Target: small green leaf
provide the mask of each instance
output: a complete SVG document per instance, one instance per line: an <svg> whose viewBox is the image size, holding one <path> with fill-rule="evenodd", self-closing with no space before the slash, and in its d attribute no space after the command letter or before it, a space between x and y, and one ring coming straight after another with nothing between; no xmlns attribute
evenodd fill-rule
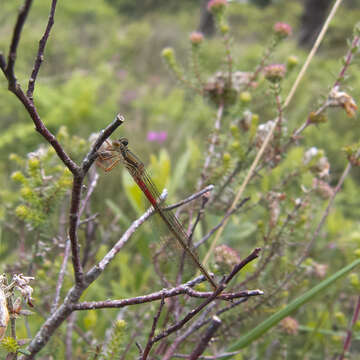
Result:
<svg viewBox="0 0 360 360"><path fill-rule="evenodd" d="M122 220L122 222L129 224L130 223L130 219L126 216L120 207L111 200L110 199L106 199L106 205L110 208L112 212Z"/></svg>
<svg viewBox="0 0 360 360"><path fill-rule="evenodd" d="M169 188L169 194L175 194L176 190L178 189L179 185L183 183L186 171L188 168L190 160L190 152L188 149L178 160L175 168L171 178L171 182Z"/></svg>
<svg viewBox="0 0 360 360"><path fill-rule="evenodd" d="M141 191L131 176L128 172L124 171L122 175L123 181L123 188L130 203L133 208L136 212L138 214L140 214L144 212L144 206L143 195Z"/></svg>

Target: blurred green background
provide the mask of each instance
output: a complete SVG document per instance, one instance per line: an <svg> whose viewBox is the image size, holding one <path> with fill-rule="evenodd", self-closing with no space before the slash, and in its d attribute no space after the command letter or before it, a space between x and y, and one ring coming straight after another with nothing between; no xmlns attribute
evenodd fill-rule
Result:
<svg viewBox="0 0 360 360"><path fill-rule="evenodd" d="M217 111L202 97L181 86L169 72L160 54L165 47L174 47L177 60L188 72L191 67L189 34L200 27L202 1L63 0L58 3L53 27L34 93L35 102L43 122L59 139L74 159L80 161L89 149L89 137L109 124L118 112L126 118L113 137L127 136L132 150L148 165L156 183L169 189L169 202L181 199L195 191ZM7 84L3 75L0 79L0 152L1 207L0 254L2 272L27 272L30 268L37 280L34 286L36 301L44 307L28 320L33 334L49 311L56 277L62 261L62 250L57 239L60 235L59 217L67 207L69 179L60 162L38 134L22 105L7 89ZM305 1L277 1L231 2L227 10L235 71L253 71L269 43L274 22L287 22L293 27L293 36L282 44L271 59L271 63L287 63L289 57L296 56L300 65L288 73L282 85L284 99L309 51L309 44L298 42L306 29L302 19ZM276 338L281 335L281 342L267 358L280 359L285 351L289 359L330 359L342 346L340 332L345 330L352 308L354 295L359 292L358 273L309 308L300 309L297 319L302 327L298 336L291 336L279 328L261 340L257 349L246 350L233 359L250 359L250 351L258 353L256 359L263 359ZM354 26L360 16L359 1L352 1L340 8L317 54L285 114L289 134L305 121L309 112L317 109L327 95L339 72ZM120 167L109 174L101 174L91 202L91 212L99 214L94 244L97 251L92 260L99 260L127 227L144 209L145 205L131 180ZM328 114L328 123L307 129L300 146L291 150L283 164L248 190L254 201L292 170L296 169L305 150L312 146L323 149L331 164L330 184L335 185L347 162L342 147L359 140L358 118L347 118L343 110L335 109ZM359 207L359 171L355 169L347 180L317 246L311 255L315 262L325 264L331 273L351 260L360 246ZM137 236L132 246L120 253L102 279L89 288L83 299L97 300L135 296L158 288L152 277L153 273L149 241L156 240L157 234L152 233L152 226L146 226ZM36 0L23 30L16 65L16 74L21 85L26 88L39 41L46 25L50 4L49 0ZM232 220L224 233L222 241L238 250L242 257L262 241L261 228L267 216L265 207ZM87 358L90 347L81 341L80 332L87 332L99 342L104 340L106 330L118 314L114 309L78 314L79 331L74 334L74 358ZM317 280L305 272L315 264L310 261L302 269L304 274L290 293L284 290L276 300L265 305L240 324L242 333L301 293ZM54 183L43 191L50 208L47 218L35 217L42 210L26 193L26 187L44 186L42 174L32 175L27 153L37 151L41 143L47 153L42 165ZM206 37L201 50L201 65L203 80L224 68L224 46L218 35ZM1 2L0 23L0 51L7 52L18 9L24 1L16 0ZM293 254L290 245L279 263L275 264L250 286L266 291L292 267ZM271 96L260 78L260 87L254 90L250 111L258 114L260 124L275 117L276 113ZM309 212L293 229L297 235L291 240L295 243L307 240L320 215ZM358 60L349 69L343 89L357 100L360 94ZM61 337L56 337L44 351L58 359L63 358L64 348ZM123 315L129 326L121 337L126 345L138 316L132 308ZM19 205L27 201L34 205L33 218L19 220ZM285 189L290 199L295 199L300 190L299 184L292 184ZM221 217L216 210L208 214L208 228L215 226ZM142 322L148 325L150 311L157 306L152 305L141 311ZM350 360L359 355L359 325ZM223 123L223 136L228 133L235 111ZM20 170L28 180L17 182L11 174ZM72 274L70 265L63 292L71 285ZM19 337L27 337L26 328L19 320ZM315 209L323 209L326 203L318 201L313 204ZM165 139L152 139L151 134L164 133ZM255 270L255 264L246 269L248 273ZM201 228L196 235L200 237L206 230ZM312 178L305 178L306 185L311 184ZM300 227L305 222L311 223L309 227ZM239 276L239 281L246 277L246 272ZM238 335L231 334L229 343ZM134 345L131 354L137 351Z"/></svg>

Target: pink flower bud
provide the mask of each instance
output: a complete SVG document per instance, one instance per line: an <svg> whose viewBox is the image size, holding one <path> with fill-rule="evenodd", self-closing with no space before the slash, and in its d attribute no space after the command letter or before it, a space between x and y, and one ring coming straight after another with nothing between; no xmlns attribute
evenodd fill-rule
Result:
<svg viewBox="0 0 360 360"><path fill-rule="evenodd" d="M198 45L202 43L204 38L203 34L200 32L196 32L196 31L191 33L189 38L193 46L194 45Z"/></svg>
<svg viewBox="0 0 360 360"><path fill-rule="evenodd" d="M290 25L285 23L279 22L275 24L273 29L274 29L275 34L281 38L285 38L291 35L292 33L292 29Z"/></svg>
<svg viewBox="0 0 360 360"><path fill-rule="evenodd" d="M210 0L207 6L208 11L212 12L214 13L223 11L227 5L227 1L225 0Z"/></svg>
<svg viewBox="0 0 360 360"><path fill-rule="evenodd" d="M264 69L265 78L271 82L275 83L278 82L284 78L286 72L286 68L285 65L281 64L273 64L266 66Z"/></svg>

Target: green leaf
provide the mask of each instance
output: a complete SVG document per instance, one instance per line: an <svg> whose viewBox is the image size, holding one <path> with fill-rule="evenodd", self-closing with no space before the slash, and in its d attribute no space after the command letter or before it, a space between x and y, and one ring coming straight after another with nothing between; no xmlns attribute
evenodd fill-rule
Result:
<svg viewBox="0 0 360 360"><path fill-rule="evenodd" d="M110 199L106 199L106 204L116 216L118 216L120 220L124 223L128 224L131 222L129 218L125 215L121 208L111 200Z"/></svg>
<svg viewBox="0 0 360 360"><path fill-rule="evenodd" d="M246 347L256 340L276 325L283 319L288 316L294 311L312 299L328 287L334 284L335 281L351 272L356 266L360 265L360 259L358 259L341 269L334 274L317 285L298 298L293 301L284 308L274 314L243 336L227 350L229 351L236 351ZM224 357L220 357L223 359L229 358L229 356Z"/></svg>
<svg viewBox="0 0 360 360"><path fill-rule="evenodd" d="M172 173L171 182L169 188L169 194L175 194L176 190L178 189L179 185L183 183L186 171L189 165L190 159L190 151L188 150L178 159L173 175Z"/></svg>
<svg viewBox="0 0 360 360"><path fill-rule="evenodd" d="M138 215L144 212L144 206L143 195L141 191L131 176L127 171L123 171L122 177L123 179L123 187L126 195L131 205Z"/></svg>
<svg viewBox="0 0 360 360"><path fill-rule="evenodd" d="M150 174L152 179L154 183L157 187L160 193L168 184L170 176L171 163L170 158L168 152L164 149L162 149L157 158L155 155L151 155L150 160L151 161L150 168Z"/></svg>

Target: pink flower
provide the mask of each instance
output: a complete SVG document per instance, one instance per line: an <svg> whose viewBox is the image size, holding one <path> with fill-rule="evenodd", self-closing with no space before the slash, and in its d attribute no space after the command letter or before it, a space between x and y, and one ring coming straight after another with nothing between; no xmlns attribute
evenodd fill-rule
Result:
<svg viewBox="0 0 360 360"><path fill-rule="evenodd" d="M191 33L189 38L190 38L191 43L194 45L198 45L202 43L204 37L202 33L200 32L196 32L196 31Z"/></svg>
<svg viewBox="0 0 360 360"><path fill-rule="evenodd" d="M265 78L271 82L279 82L284 77L286 72L286 68L285 65L281 64L272 64L264 67L264 70Z"/></svg>
<svg viewBox="0 0 360 360"><path fill-rule="evenodd" d="M274 30L275 34L279 36L279 38L285 38L291 35L292 33L292 27L288 24L281 22L277 22L274 26Z"/></svg>
<svg viewBox="0 0 360 360"><path fill-rule="evenodd" d="M212 0L208 2L207 7L208 11L213 12L219 12L224 10L227 5L227 1L225 0Z"/></svg>
<svg viewBox="0 0 360 360"><path fill-rule="evenodd" d="M147 135L147 140L151 142L158 142L160 143L164 142L167 138L167 132L165 131L161 131L157 132L153 131L149 131Z"/></svg>

